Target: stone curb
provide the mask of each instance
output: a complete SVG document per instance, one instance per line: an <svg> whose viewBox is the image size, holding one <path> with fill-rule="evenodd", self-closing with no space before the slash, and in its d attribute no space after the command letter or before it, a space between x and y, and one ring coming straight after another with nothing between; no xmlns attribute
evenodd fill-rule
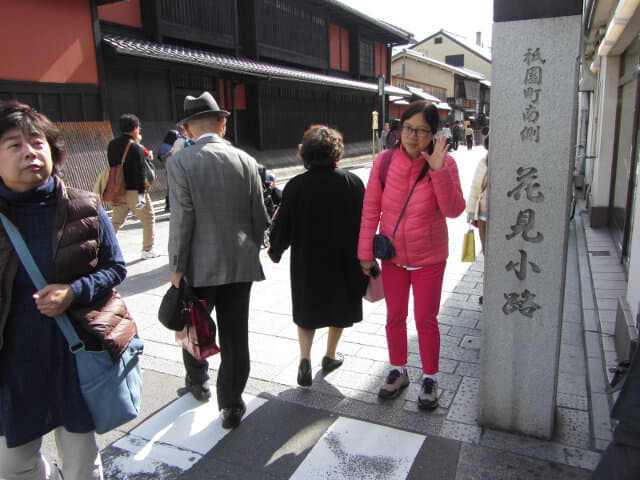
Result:
<svg viewBox="0 0 640 480"><path fill-rule="evenodd" d="M589 398L591 403L591 428L595 450L604 451L612 440L612 422L610 416L612 401L611 394L607 393L606 366L600 338L601 333L598 312L595 306L595 294L593 289L591 272L586 242L586 235L582 215L575 215L573 227L576 231L579 276L582 307L583 326L586 362L588 375L587 376ZM581 210L582 205L578 205L578 211Z"/></svg>

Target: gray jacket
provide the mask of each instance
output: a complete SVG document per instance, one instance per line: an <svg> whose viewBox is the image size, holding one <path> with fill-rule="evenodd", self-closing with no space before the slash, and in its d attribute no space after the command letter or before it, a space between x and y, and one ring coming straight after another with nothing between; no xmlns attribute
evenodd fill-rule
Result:
<svg viewBox="0 0 640 480"><path fill-rule="evenodd" d="M167 172L171 206L169 244L169 262L171 271L183 272L192 286L199 287L260 280L265 278L259 258L259 254L264 232L269 223L263 201L262 185L255 159L243 151L232 146L216 135L202 138L193 145L174 154L167 160Z"/></svg>

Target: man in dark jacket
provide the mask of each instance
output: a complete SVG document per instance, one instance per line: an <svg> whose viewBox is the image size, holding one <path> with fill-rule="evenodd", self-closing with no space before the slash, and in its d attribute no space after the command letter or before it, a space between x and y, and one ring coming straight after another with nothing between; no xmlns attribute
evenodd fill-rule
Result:
<svg viewBox="0 0 640 480"><path fill-rule="evenodd" d="M457 150L458 148L459 143L462 136L462 128L459 121L455 121L452 129L453 145L453 150Z"/></svg>
<svg viewBox="0 0 640 480"><path fill-rule="evenodd" d="M145 156L142 146L136 142L140 134L140 121L136 115L130 114L122 114L119 123L121 135L110 142L108 146L108 161L110 167L116 166L124 161L123 172L127 194L117 202L114 202L111 221L116 234L131 211L140 221L143 228L143 245L141 256L143 260L160 256L153 248L155 232L155 219L150 197L146 191L144 162Z"/></svg>

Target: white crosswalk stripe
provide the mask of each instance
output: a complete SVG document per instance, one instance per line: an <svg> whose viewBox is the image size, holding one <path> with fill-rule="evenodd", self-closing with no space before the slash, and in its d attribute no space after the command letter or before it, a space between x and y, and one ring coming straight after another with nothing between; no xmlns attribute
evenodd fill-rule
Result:
<svg viewBox="0 0 640 480"><path fill-rule="evenodd" d="M190 395L184 395L148 419L112 445L105 466L105 478L116 479L128 479L140 474L155 479L175 479L202 460L230 431L222 429L220 416L215 402L199 403ZM401 480L406 478L426 437L421 435L346 417L337 417L298 466L290 480L356 480ZM247 405L246 423L248 415L260 415L260 407L268 401L245 394L243 397Z"/></svg>
<svg viewBox="0 0 640 480"><path fill-rule="evenodd" d="M111 461L105 472L105 478L127 478L127 473L131 474L162 470L162 465L167 465L183 471L189 469L217 444L230 431L222 428L222 419L215 401L201 403L194 399L192 395L184 395L139 425L127 435L113 444L113 446L126 452L119 458ZM243 397L247 405L247 416L264 404L265 400L245 394ZM216 392L212 390L212 396Z"/></svg>
<svg viewBox="0 0 640 480"><path fill-rule="evenodd" d="M379 480L404 479L408 474L414 459L423 444L424 436L358 420L340 417L324 434L292 476L290 480Z"/></svg>

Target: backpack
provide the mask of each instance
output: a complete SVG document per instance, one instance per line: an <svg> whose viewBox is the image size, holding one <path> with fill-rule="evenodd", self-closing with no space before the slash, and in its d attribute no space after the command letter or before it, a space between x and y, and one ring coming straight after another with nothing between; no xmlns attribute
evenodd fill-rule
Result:
<svg viewBox="0 0 640 480"><path fill-rule="evenodd" d="M384 190L387 176L393 153L394 149L388 149L383 152L381 159L381 163L379 173L379 178L382 186L382 190Z"/></svg>

